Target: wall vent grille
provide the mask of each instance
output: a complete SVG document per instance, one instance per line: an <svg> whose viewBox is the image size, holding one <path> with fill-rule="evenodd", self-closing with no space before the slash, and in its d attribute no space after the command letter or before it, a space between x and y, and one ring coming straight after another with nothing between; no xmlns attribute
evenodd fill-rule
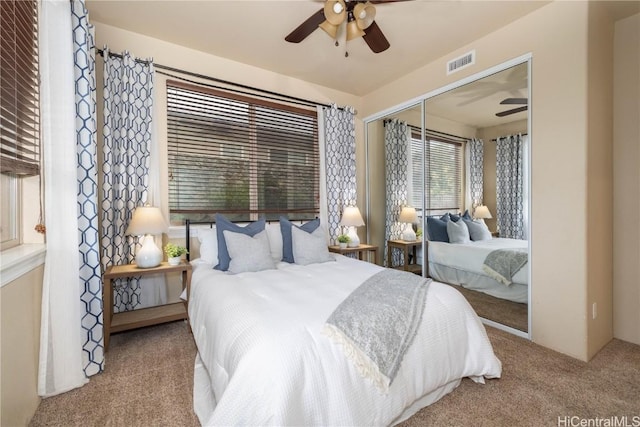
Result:
<svg viewBox="0 0 640 427"><path fill-rule="evenodd" d="M447 65L447 75L451 74L469 66L475 64L475 50L467 53L448 62Z"/></svg>

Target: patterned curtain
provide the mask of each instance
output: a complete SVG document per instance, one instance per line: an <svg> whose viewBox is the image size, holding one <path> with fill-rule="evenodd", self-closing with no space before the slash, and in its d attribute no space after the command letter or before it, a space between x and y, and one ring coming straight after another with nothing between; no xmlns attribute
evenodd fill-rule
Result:
<svg viewBox="0 0 640 427"><path fill-rule="evenodd" d="M105 269L112 265L132 263L134 259L136 242L132 236L125 236L125 232L135 207L144 205L148 198L148 176L151 138L153 73L152 61L137 61L126 51L121 58L110 55L105 46L104 53L104 126L103 165L102 240L102 264ZM140 278L119 280L114 287L114 302L104 302L114 304L114 313L145 307L141 299Z"/></svg>
<svg viewBox="0 0 640 427"><path fill-rule="evenodd" d="M400 239L403 224L398 221L402 207L408 204L408 196L409 178L408 174L410 158L409 154L410 140L410 130L406 123L395 119L385 121L385 164L386 198L385 244L383 255L385 266L388 258L388 249L387 240ZM392 253L392 261L394 265L402 264L402 255L399 250Z"/></svg>
<svg viewBox="0 0 640 427"><path fill-rule="evenodd" d="M523 141L522 134L497 138L496 171L497 213L497 223L500 237L519 239L525 239L524 204Z"/></svg>
<svg viewBox="0 0 640 427"><path fill-rule="evenodd" d="M482 140L474 138L468 141L469 153L469 161L468 178L470 195L471 213L478 206L483 204L483 164L484 144Z"/></svg>
<svg viewBox="0 0 640 427"><path fill-rule="evenodd" d="M88 14L83 0L76 0L71 3L71 13L73 33L75 93L76 101L76 132L78 193L78 219L81 297L83 305L82 320L83 362L85 375L90 376L103 371L104 355L102 324L102 286L99 254L97 181L96 104L95 56L94 45L94 27L88 23Z"/></svg>
<svg viewBox="0 0 640 427"><path fill-rule="evenodd" d="M339 224L344 207L356 205L356 169L355 146L355 110L351 107L339 108L333 104L330 108L323 108L324 142L327 208L327 225L329 237L331 244L337 244L336 237L343 232Z"/></svg>

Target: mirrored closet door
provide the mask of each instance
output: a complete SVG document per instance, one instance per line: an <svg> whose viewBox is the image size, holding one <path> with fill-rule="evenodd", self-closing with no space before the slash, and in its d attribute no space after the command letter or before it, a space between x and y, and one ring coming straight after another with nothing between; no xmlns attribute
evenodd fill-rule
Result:
<svg viewBox="0 0 640 427"><path fill-rule="evenodd" d="M424 96L422 101L366 120L368 241L382 249L384 265L428 276L453 286L463 294L484 320L523 336L529 336L528 302L530 297L529 226L529 163L530 97L529 59L496 67L467 80Z"/></svg>

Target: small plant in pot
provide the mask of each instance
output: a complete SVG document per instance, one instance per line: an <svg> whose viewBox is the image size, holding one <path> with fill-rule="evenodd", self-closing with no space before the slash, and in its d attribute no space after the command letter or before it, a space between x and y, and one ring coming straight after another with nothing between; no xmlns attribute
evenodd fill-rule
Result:
<svg viewBox="0 0 640 427"><path fill-rule="evenodd" d="M343 249L347 247L347 245L350 241L351 240L349 236L345 234L342 234L337 237L337 239L340 248Z"/></svg>
<svg viewBox="0 0 640 427"><path fill-rule="evenodd" d="M167 255L168 261L170 265L177 265L180 263L182 255L189 253L186 248L182 246L176 245L171 243L167 243L164 248L165 252Z"/></svg>

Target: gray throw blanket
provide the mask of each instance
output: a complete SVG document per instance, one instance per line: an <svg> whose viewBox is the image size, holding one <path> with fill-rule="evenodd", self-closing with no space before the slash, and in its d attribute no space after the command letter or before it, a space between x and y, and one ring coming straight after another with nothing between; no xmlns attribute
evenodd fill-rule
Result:
<svg viewBox="0 0 640 427"><path fill-rule="evenodd" d="M337 343L341 344L346 355L356 366L361 375L372 380L383 392L387 393L390 385L398 371L405 353L412 343L422 318L426 295L431 279L426 279L411 273L390 269L385 269L369 278L356 289L339 305L326 322L323 333Z"/></svg>
<svg viewBox="0 0 640 427"><path fill-rule="evenodd" d="M512 282L513 277L528 261L528 253L527 249L501 249L490 252L487 256L482 267L485 272L497 281L507 286L509 286Z"/></svg>

